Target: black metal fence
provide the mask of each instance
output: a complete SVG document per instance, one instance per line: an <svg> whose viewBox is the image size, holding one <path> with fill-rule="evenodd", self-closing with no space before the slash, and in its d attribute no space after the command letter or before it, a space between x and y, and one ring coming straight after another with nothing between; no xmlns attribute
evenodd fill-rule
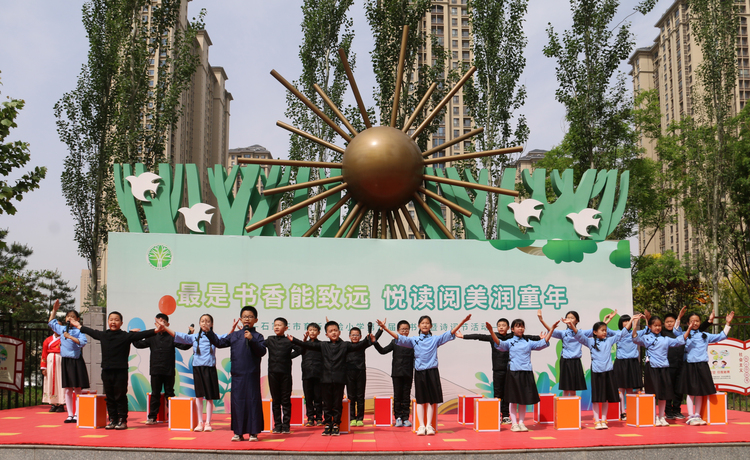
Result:
<svg viewBox="0 0 750 460"><path fill-rule="evenodd" d="M16 321L9 317L0 317L0 335L10 336L26 341L26 356L24 364L24 391L20 393L7 390L0 389L0 409L5 409L32 406L42 404L43 392L43 376L41 370L41 362L43 342L51 333L47 323L36 321Z"/></svg>

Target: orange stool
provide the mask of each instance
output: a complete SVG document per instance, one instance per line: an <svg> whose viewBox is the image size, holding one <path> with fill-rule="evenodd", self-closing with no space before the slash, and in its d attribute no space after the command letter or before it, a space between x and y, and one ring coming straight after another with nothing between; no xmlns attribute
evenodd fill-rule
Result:
<svg viewBox="0 0 750 460"><path fill-rule="evenodd" d="M715 394L706 396L700 412L700 417L710 425L727 425L727 402L726 393L722 392L719 392Z"/></svg>
<svg viewBox="0 0 750 460"><path fill-rule="evenodd" d="M581 414L580 397L576 396L568 396L566 397L555 397L554 408L554 428L557 430L581 430Z"/></svg>
<svg viewBox="0 0 750 460"><path fill-rule="evenodd" d="M393 398L389 396L388 397L382 396L374 396L374 414L373 418L374 426L393 426Z"/></svg>
<svg viewBox="0 0 750 460"><path fill-rule="evenodd" d="M167 409L167 399L164 395L164 393L161 393L159 411L157 415L156 422L167 422L168 418ZM147 395L147 406L146 411L147 415L150 410L151 404L151 395L150 391Z"/></svg>
<svg viewBox="0 0 750 460"><path fill-rule="evenodd" d="M500 399L496 398L478 398L474 400L474 430L478 432L495 431L500 431L502 420L502 414L500 406Z"/></svg>
<svg viewBox="0 0 750 460"><path fill-rule="evenodd" d="M169 403L169 429L177 431L192 431L198 423L199 417L195 399L190 397L171 397Z"/></svg>
<svg viewBox="0 0 750 460"><path fill-rule="evenodd" d="M305 418L305 406L303 402L303 396L293 395L291 397L291 415L290 426L303 426Z"/></svg>
<svg viewBox="0 0 750 460"><path fill-rule="evenodd" d="M107 425L106 395L88 394L82 394L78 396L78 402L79 414L77 424L78 428L101 428Z"/></svg>
<svg viewBox="0 0 750 460"><path fill-rule="evenodd" d="M475 424L475 411L474 413L475 406L474 401L483 397L480 395L458 395L458 424Z"/></svg>
<svg viewBox="0 0 750 460"><path fill-rule="evenodd" d="M655 396L651 394L637 393L639 394L630 394L626 395L626 414L627 426L640 427L651 427L655 426Z"/></svg>
<svg viewBox="0 0 750 460"><path fill-rule="evenodd" d="M342 401L342 405L341 424L339 428L340 433L350 433L350 401L345 397Z"/></svg>
<svg viewBox="0 0 750 460"><path fill-rule="evenodd" d="M417 414L417 404L415 399L412 399L412 430L415 434L419 426L419 422ZM438 413L437 407L433 414L432 422L432 426L435 430L437 434L438 431L438 416L437 411ZM427 408L425 406L425 417Z"/></svg>
<svg viewBox="0 0 750 460"><path fill-rule="evenodd" d="M272 428L272 420L273 422L271 403L272 405L272 398L262 399L262 408L264 424L263 432L271 432Z"/></svg>
<svg viewBox="0 0 750 460"><path fill-rule="evenodd" d="M534 405L533 418L536 423L543 424L554 424L555 418L555 400L556 394L539 394L540 402Z"/></svg>

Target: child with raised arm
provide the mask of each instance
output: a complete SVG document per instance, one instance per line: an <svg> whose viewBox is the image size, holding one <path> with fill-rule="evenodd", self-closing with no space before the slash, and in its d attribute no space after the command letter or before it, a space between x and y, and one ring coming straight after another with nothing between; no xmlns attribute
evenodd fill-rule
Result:
<svg viewBox="0 0 750 460"><path fill-rule="evenodd" d="M285 318L279 317L274 320L273 327L274 335L270 336L264 342L268 351L268 381L272 399L272 409L274 424L273 433L280 434L290 434L291 408L292 378L292 359L301 354L301 348L291 343L285 335L288 323Z"/></svg>
<svg viewBox="0 0 750 460"><path fill-rule="evenodd" d="M231 371L232 381L231 408L231 427L234 434L230 441L243 441L245 432L249 434L249 441L258 441L257 435L263 430L264 422L260 384L261 364L262 357L267 353L264 337L254 327L258 320L257 311L253 306L246 306L241 309L240 320L243 325L243 329L231 333L223 337L217 337L213 331L203 331L211 344L219 348L230 348Z"/></svg>
<svg viewBox="0 0 750 460"><path fill-rule="evenodd" d="M681 412L681 407L683 398L683 394L679 391L679 377L683 368L685 352L684 346L670 347L667 355L669 363L669 372L673 387L674 395L673 399L667 401L665 409L665 416L667 420L678 419L684 419L685 417ZM681 320L688 308L684 306L677 315L671 312L666 314L663 319L662 324L661 335L665 337L674 338L683 334L681 327ZM648 310L644 310L646 322L650 320L650 314Z"/></svg>
<svg viewBox="0 0 750 460"><path fill-rule="evenodd" d="M165 329L161 323L155 323L155 329L137 332L133 331L127 332L121 330L123 322L122 315L116 311L111 311L107 318L108 330L104 331L92 329L82 325L76 320L71 320L70 324L84 333L100 341L102 358L101 367L101 377L106 399L109 422L104 429L127 430L128 406L127 392L128 384L128 358L131 344L141 339L151 337Z"/></svg>
<svg viewBox="0 0 750 460"><path fill-rule="evenodd" d="M687 425L705 425L706 421L700 418L701 409L707 396L716 392L711 372L708 363L708 344L718 342L726 339L731 328L731 322L735 316L733 311L726 316L726 324L724 330L718 334L711 334L700 332L701 322L701 317L695 312L688 317L688 326L683 337L686 342L685 348L686 360L679 383L680 392L687 395L688 415Z"/></svg>
<svg viewBox="0 0 750 460"><path fill-rule="evenodd" d="M607 416L609 403L615 403L619 402L618 390L613 375L613 365L611 357L612 346L631 334L628 330L631 322L626 322L621 330L613 336L607 337L608 331L607 324L603 322L596 322L593 327L593 338L585 337L582 330L578 330L571 320L563 320L575 334L575 338L582 344L590 349L591 359L591 399L594 414L595 430L607 429Z"/></svg>
<svg viewBox="0 0 750 460"><path fill-rule="evenodd" d="M301 341L288 334L288 339L298 346L308 350L321 351L323 372L321 379L325 421L326 427L322 435L327 436L339 436L340 430L343 395L346 382L346 357L348 353L366 348L375 339L371 334L366 339L355 344L341 340L339 324L334 321L327 321L325 325L326 336L331 340L327 342L315 341Z"/></svg>
<svg viewBox="0 0 750 460"><path fill-rule="evenodd" d="M366 356L365 351L369 344L363 348L349 352L346 357L347 363L347 381L346 392L350 402L350 426L364 426L365 399L366 383ZM362 333L359 327L352 327L349 333L350 342L355 345L361 340Z"/></svg>
<svg viewBox="0 0 750 460"><path fill-rule="evenodd" d="M511 323L512 338L504 341L499 340L490 323L486 323L486 327L490 333L497 349L509 352L510 361L508 374L506 378L505 397L510 404L510 415L512 423L511 432L523 432L528 431L524 423L526 410L526 405L535 404L540 401L531 363L531 351L547 348L552 335L550 331L557 327L559 321L554 323L547 333L540 334L541 339L537 341L530 341L524 337L525 323L522 319L516 319Z"/></svg>
<svg viewBox="0 0 750 460"><path fill-rule="evenodd" d="M634 343L631 335L627 334L621 338L617 344L616 353L616 359L613 366L613 377L617 386L619 395L621 412L620 416L620 420L626 420L626 395L631 394L637 389L643 387L643 381L639 350L638 346ZM618 330L629 329L632 325L630 315L622 315L618 322ZM627 323L629 327L623 327Z"/></svg>
<svg viewBox="0 0 750 460"><path fill-rule="evenodd" d="M504 391L509 362L509 352L498 350L490 334L464 334L463 338L466 340L477 340L487 342L491 345L492 359L493 381L494 397L501 399L502 424L511 424L509 408L509 404L505 397ZM509 330L509 321L505 318L500 318L497 323L497 337L502 341L511 339L513 335ZM527 340L536 341L542 339L538 336L523 335ZM538 316L541 316L541 310L538 310Z"/></svg>
<svg viewBox="0 0 750 460"><path fill-rule="evenodd" d="M64 423L76 423L78 418L78 410L77 397L83 388L89 388L89 380L86 365L81 354L81 350L87 343L87 337L77 329L70 327L71 322L80 320L78 313L73 309L66 314L66 326L64 327L57 321L56 317L59 306L59 299L54 304L47 324L53 332L60 336L61 371L61 383L65 400L68 416Z"/></svg>
<svg viewBox="0 0 750 460"><path fill-rule="evenodd" d="M406 347L397 345L397 339L393 339L390 344L384 347L375 342L374 346L379 353L383 355L393 352L391 377L393 385L393 409L396 427L411 427L411 422L409 421L410 409L410 399L414 370L414 364L415 356L413 348ZM398 333L403 336L408 336L410 331L410 326L408 321L402 320L397 323ZM376 340L382 331L381 328L376 335Z"/></svg>
<svg viewBox="0 0 750 460"><path fill-rule="evenodd" d="M661 318L657 316L651 316L648 322L649 332L638 334L640 319L646 316L639 314L633 316L634 325L632 334L633 342L645 348L648 360L645 371L645 390L647 394L654 394L658 402L658 411L655 426L670 426L665 417L666 402L675 398L674 387L669 371L668 349L684 345L685 341L682 335L675 338L666 337L661 335L662 323Z"/></svg>
<svg viewBox="0 0 750 460"><path fill-rule="evenodd" d="M186 337L179 337L175 338L174 334L164 330L151 337L133 342L133 346L138 349L150 349L149 367L151 390L150 406L145 424L150 425L156 424L161 402L162 391L167 401L175 395L174 389L175 381L175 348L188 351L192 346L192 338ZM155 323L161 323L166 330L169 326L169 317L163 313L158 313L155 318Z"/></svg>
<svg viewBox="0 0 750 460"><path fill-rule="evenodd" d="M411 337L398 334L388 329L384 320L376 323L396 340L395 345L413 348L415 355L415 371L414 384L417 407L416 417L419 424L417 431L417 436L435 435L435 430L432 426L432 420L438 404L443 402L443 395L438 368L437 349L442 345L458 337L463 337L460 330L464 323L470 319L471 315L467 316L450 331L438 336L431 335L432 322L430 316L421 316L418 322L419 336Z"/></svg>

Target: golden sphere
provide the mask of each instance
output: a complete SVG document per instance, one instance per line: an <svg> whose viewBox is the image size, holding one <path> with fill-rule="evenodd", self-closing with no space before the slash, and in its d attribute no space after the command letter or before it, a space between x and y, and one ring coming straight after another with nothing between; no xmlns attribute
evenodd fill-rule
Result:
<svg viewBox="0 0 750 460"><path fill-rule="evenodd" d="M384 126L370 128L358 134L349 144L343 156L343 176L354 199L373 210L386 210L395 209L409 202L421 184L424 164L421 152L417 144L407 135L395 128Z"/></svg>

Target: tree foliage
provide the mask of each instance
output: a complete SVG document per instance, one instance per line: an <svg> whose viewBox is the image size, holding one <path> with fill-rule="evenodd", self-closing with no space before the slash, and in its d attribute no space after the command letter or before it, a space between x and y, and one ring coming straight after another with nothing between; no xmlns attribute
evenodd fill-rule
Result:
<svg viewBox="0 0 750 460"><path fill-rule="evenodd" d="M518 83L526 63L524 52L527 42L523 27L529 0L470 0L468 9L473 35L474 64L477 68L475 76L464 88L465 102L476 125L484 128L484 133L474 138L476 150L490 150L525 144L530 134L525 115L518 113L526 100L526 87ZM499 186L502 170L509 161L507 156L482 158L479 163L489 172L489 186ZM483 218L487 239L496 238L497 195L488 193L488 201Z"/></svg>
<svg viewBox="0 0 750 460"><path fill-rule="evenodd" d="M83 5L83 23L89 43L88 60L83 66L75 89L63 95L54 107L59 137L68 148L61 179L63 194L75 220L75 236L80 255L86 259L92 275L92 284L98 293L99 285L97 270L108 229L116 228L121 217L116 201L111 166L115 162L127 163L142 162L150 167L165 159L164 154L169 130L174 128L180 114L179 103L180 95L189 84L197 64L197 57L191 54L195 33L202 24L199 20L183 31L178 20L183 0L162 0L157 6L146 0L91 0ZM149 74L150 59L157 64L153 80ZM147 7L152 10L150 23L143 19Z"/></svg>
<svg viewBox="0 0 750 460"><path fill-rule="evenodd" d="M47 167L36 167L31 171L24 173L14 184L10 184L7 179L11 172L26 165L30 159L29 144L21 141L4 142L10 134L10 130L17 127L16 121L19 111L23 109L25 103L23 100L8 98L8 102L2 102L0 110L0 214L5 213L12 215L16 213L16 206L10 201L14 200L20 202L25 194L39 187L39 183L46 175Z"/></svg>

